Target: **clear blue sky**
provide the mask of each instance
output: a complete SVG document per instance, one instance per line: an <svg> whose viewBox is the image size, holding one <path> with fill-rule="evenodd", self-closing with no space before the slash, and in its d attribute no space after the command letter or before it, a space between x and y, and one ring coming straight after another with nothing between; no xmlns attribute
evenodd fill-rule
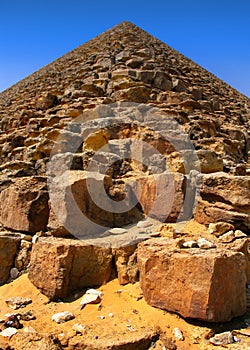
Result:
<svg viewBox="0 0 250 350"><path fill-rule="evenodd" d="M97 35L124 20L130 21L144 29L205 68L246 95L250 98L250 0L156 0L152 1L142 0L101 0L77 0L0 0L0 92L6 88L64 54Z"/></svg>

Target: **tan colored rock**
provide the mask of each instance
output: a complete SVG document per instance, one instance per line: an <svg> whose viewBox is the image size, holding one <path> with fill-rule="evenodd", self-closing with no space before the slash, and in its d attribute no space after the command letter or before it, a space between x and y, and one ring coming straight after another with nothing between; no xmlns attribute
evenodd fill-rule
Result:
<svg viewBox="0 0 250 350"><path fill-rule="evenodd" d="M83 350L81 349L92 350L111 350L109 349L116 350L140 350L149 349L150 345L158 336L156 331L152 330L138 330L128 333L128 332L121 334L116 334L116 339L114 339L114 334L110 333L104 337L99 337L94 341L90 338L85 335L84 337L76 337L69 340L69 344L70 348L77 350Z"/></svg>
<svg viewBox="0 0 250 350"><path fill-rule="evenodd" d="M163 222L175 222L182 210L184 200L185 182L185 177L181 174L164 173L162 174L158 174L139 177L131 180L127 180L127 184L130 186L137 197L144 213Z"/></svg>
<svg viewBox="0 0 250 350"><path fill-rule="evenodd" d="M237 228L244 230L244 229L248 230L250 227L250 176L234 176L221 172L217 172L219 173L207 174L202 175L201 196L198 200L198 203L195 212L195 219L199 222L205 224L214 223L223 221L231 223Z"/></svg>
<svg viewBox="0 0 250 350"><path fill-rule="evenodd" d="M11 345L15 348L13 349L20 350L24 349L27 350L61 350L62 348L59 344L59 342L57 338L53 335L49 334L41 334L33 332L27 333L20 333L22 332L15 334L11 339Z"/></svg>
<svg viewBox="0 0 250 350"><path fill-rule="evenodd" d="M234 230L234 226L232 224L225 222L217 222L215 223L210 223L209 226L209 232L217 237L218 237L231 230Z"/></svg>
<svg viewBox="0 0 250 350"><path fill-rule="evenodd" d="M51 183L50 190L51 211L48 226L54 236L65 235L67 231L71 234L82 239L93 239L102 231L114 226L123 226L133 222L141 217L141 212L135 207L130 209L131 200L134 196L130 188L128 189L126 199L123 203L120 212L117 208L120 202L112 201L107 194L109 189L112 185L112 181L110 177L96 172L76 171L67 171Z"/></svg>
<svg viewBox="0 0 250 350"><path fill-rule="evenodd" d="M167 163L171 170L174 171L180 172L184 174L188 174L191 169L196 169L203 173L211 173L221 171L223 170L223 159L218 156L215 152L208 150L200 150L196 151L190 150L182 150L178 152L173 152L167 156Z"/></svg>
<svg viewBox="0 0 250 350"><path fill-rule="evenodd" d="M36 108L38 109L45 110L53 107L58 103L58 99L57 96L54 95L49 92L47 93L46 93L42 96L37 99L36 102Z"/></svg>
<svg viewBox="0 0 250 350"><path fill-rule="evenodd" d="M144 86L136 86L123 90L115 91L112 95L113 98L118 101L129 101L141 103L144 103L150 100L151 89Z"/></svg>
<svg viewBox="0 0 250 350"><path fill-rule="evenodd" d="M250 206L250 176L233 176L223 172L218 172L218 173L203 175L202 178L202 186L201 190L204 197L211 195L217 196L217 197L221 198L223 202L229 203L235 207L239 207Z"/></svg>
<svg viewBox="0 0 250 350"><path fill-rule="evenodd" d="M46 229L49 214L48 201L48 194L46 186L46 178L33 176L29 177L19 178L10 186L1 192L0 197L0 220L3 226L10 229L19 231L34 232Z"/></svg>
<svg viewBox="0 0 250 350"><path fill-rule="evenodd" d="M221 221L228 222L234 225L234 226L243 230L249 230L250 226L250 222L249 207L245 207L241 208L232 206L225 203L215 201L211 202L199 198L197 205L195 209L194 217L196 221L202 224L209 225L209 224Z"/></svg>
<svg viewBox="0 0 250 350"><path fill-rule="evenodd" d="M134 245L125 246L120 248L114 249L113 248L113 253L114 255L116 268L118 276L119 283L122 285L129 283L134 283L139 280L138 279L138 272L139 274L137 263L137 251L136 253L137 244L132 244Z"/></svg>
<svg viewBox="0 0 250 350"><path fill-rule="evenodd" d="M223 322L244 314L246 310L246 300L245 285L246 281L245 268L246 264L244 254L219 248L215 249L200 249L196 248L184 249L179 249L176 240L160 239L151 239L138 245L138 262L140 273L140 282L143 293L146 300L150 305L178 313L186 318L193 318L211 322Z"/></svg>
<svg viewBox="0 0 250 350"><path fill-rule="evenodd" d="M0 285L4 284L10 277L10 271L14 264L14 260L17 252L20 241L20 239L15 237L7 236L9 235L0 234Z"/></svg>
<svg viewBox="0 0 250 350"><path fill-rule="evenodd" d="M200 165L201 171L203 173L208 173L219 172L223 171L223 159L216 154L217 153L210 150L199 150L197 151L196 152L196 156L198 157Z"/></svg>
<svg viewBox="0 0 250 350"><path fill-rule="evenodd" d="M222 244L221 247L223 246L224 247L230 251L240 252L244 254L246 263L246 265L245 269L247 282L249 283L250 279L250 263L249 244L249 239L244 237L240 239L235 239L234 241L230 242L227 244Z"/></svg>
<svg viewBox="0 0 250 350"><path fill-rule="evenodd" d="M102 247L93 246L77 240L57 238L39 238L38 242L34 245L32 250L29 274L28 276L32 283L44 294L51 299L55 299L64 298L75 290L87 287L97 286L102 284L109 280L111 272L111 262L112 258L111 249Z"/></svg>

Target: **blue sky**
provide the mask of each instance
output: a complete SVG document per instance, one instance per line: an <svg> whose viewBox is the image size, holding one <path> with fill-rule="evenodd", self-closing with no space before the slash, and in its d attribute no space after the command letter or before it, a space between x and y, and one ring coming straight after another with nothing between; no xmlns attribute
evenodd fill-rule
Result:
<svg viewBox="0 0 250 350"><path fill-rule="evenodd" d="M124 20L130 21L144 29L208 70L250 98L250 0L244 0L185 0L156 0L152 1L142 0L106 0L101 1L97 0L0 0L0 92L6 88L64 54L104 31Z"/></svg>

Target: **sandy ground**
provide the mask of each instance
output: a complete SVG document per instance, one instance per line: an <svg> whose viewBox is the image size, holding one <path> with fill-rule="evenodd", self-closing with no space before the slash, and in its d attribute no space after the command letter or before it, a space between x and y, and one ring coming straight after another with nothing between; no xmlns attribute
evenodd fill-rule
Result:
<svg viewBox="0 0 250 350"><path fill-rule="evenodd" d="M40 333L54 333L58 335L63 344L67 344L68 339L74 339L76 333L71 329L75 323L84 325L86 328L84 336L90 339L96 337L105 339L112 338L124 338L128 334L132 332L138 332L145 330L158 329L166 337L171 338L176 344L178 349L184 350L189 349L212 349L215 347L209 344L205 337L210 333L212 328L217 332L239 328L242 323L242 319L226 324L209 326L206 324L188 322L177 315L166 312L149 306L142 297L139 284L120 286L116 278L97 290L103 291L103 298L101 304L95 304L87 305L80 311L80 306L81 294L74 295L74 300L68 300L64 302L51 302L33 286L26 275L23 275L16 280L0 288L0 318L3 318L6 313L12 312L10 308L6 305L5 300L11 297L17 296L28 297L32 299L32 303L24 308L16 311L21 312L30 311L36 316L36 320L28 321L22 321L24 327L30 326ZM58 324L50 320L53 314L62 311L72 311L76 318L63 324ZM231 349L250 349L250 333L248 329L243 329L242 332L247 335L239 334L238 335L242 342L227 346ZM184 341L175 340L173 333L175 326L181 329L185 338ZM155 344L155 349L163 349L163 343L159 341ZM6 342L6 338L0 337L0 341ZM11 344L15 336L7 342ZM104 319L98 318L104 315ZM19 332L23 332L22 328Z"/></svg>

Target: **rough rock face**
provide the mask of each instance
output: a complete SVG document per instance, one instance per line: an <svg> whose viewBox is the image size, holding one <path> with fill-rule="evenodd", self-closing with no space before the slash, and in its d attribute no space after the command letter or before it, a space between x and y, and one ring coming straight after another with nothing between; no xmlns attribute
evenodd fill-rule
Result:
<svg viewBox="0 0 250 350"><path fill-rule="evenodd" d="M149 176L140 177L126 181L131 187L136 195L144 213L163 222L175 222L179 216L183 205L185 193L185 178L182 174L165 173Z"/></svg>
<svg viewBox="0 0 250 350"><path fill-rule="evenodd" d="M137 253L136 249L138 244L134 244L116 249L113 249L113 256L114 254L116 268L119 282L121 285L129 283L134 283L138 280L139 276L138 277L139 274L137 262Z"/></svg>
<svg viewBox="0 0 250 350"><path fill-rule="evenodd" d="M109 280L111 272L111 264L112 256L110 248L101 248L84 243L80 241L58 238L40 238L37 243L33 246L30 265L29 278L33 284L51 299L55 299L64 298L69 295L72 291L86 287L95 286L100 285Z"/></svg>
<svg viewBox="0 0 250 350"><path fill-rule="evenodd" d="M246 312L246 299L245 286L246 282L245 267L245 259L242 253L231 252L224 249L205 249L189 248L191 249L178 248L175 240L159 239L151 239L139 245L138 252L138 261L140 273L140 282L146 301L151 305L170 311L179 313L184 317L198 319L211 322L222 322L231 320L234 317L242 315Z"/></svg>
<svg viewBox="0 0 250 350"><path fill-rule="evenodd" d="M7 228L18 231L35 232L46 229L49 214L48 201L48 193L46 187L46 178L42 177L27 177L23 178L19 178L12 184L1 192L0 197L0 222Z"/></svg>
<svg viewBox="0 0 250 350"><path fill-rule="evenodd" d="M248 231L250 228L250 176L234 176L221 172L217 173L202 175L201 198L199 199L195 214L195 219L199 222L205 224L221 221L232 223L237 227Z"/></svg>
<svg viewBox="0 0 250 350"><path fill-rule="evenodd" d="M54 209L50 211L50 217L48 226L55 236L58 232L61 236L64 227L79 238L83 238L92 237L95 232L92 222L101 227L123 226L139 219L142 215L137 208L126 210L124 214L113 214L112 205L108 207L106 191L112 186L112 181L110 177L95 172L73 171L66 171L59 179L59 185L51 184L50 190L51 192L51 201ZM61 222L55 219L54 211ZM97 194L96 201L92 195ZM105 210L106 206L109 209Z"/></svg>
<svg viewBox="0 0 250 350"><path fill-rule="evenodd" d="M14 261L20 241L20 239L16 237L6 235L6 234L2 233L2 235L0 232L0 285L4 284L10 277L10 270L14 263Z"/></svg>
<svg viewBox="0 0 250 350"><path fill-rule="evenodd" d="M83 339L81 337L70 342L70 347L79 350L85 349L88 350L143 350L149 348L151 344L158 336L155 331L137 331L128 336L123 336L118 337L121 339L114 340L111 336L109 340L108 338L103 339L99 339L94 342L89 339Z"/></svg>
<svg viewBox="0 0 250 350"><path fill-rule="evenodd" d="M12 339L12 343L14 347L18 349L37 350L61 350L62 348L59 341L55 336L48 334L39 334L35 332L36 333L30 333L26 334L20 333L15 334L13 338Z"/></svg>

